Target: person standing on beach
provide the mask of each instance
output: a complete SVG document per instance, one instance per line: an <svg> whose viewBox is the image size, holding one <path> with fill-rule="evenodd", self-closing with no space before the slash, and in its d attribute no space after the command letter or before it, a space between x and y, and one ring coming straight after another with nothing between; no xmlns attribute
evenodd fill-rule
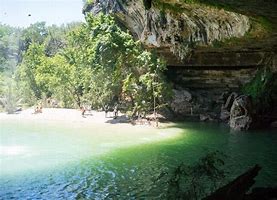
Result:
<svg viewBox="0 0 277 200"><path fill-rule="evenodd" d="M117 103L114 107L114 119L116 119L118 115L118 107Z"/></svg>
<svg viewBox="0 0 277 200"><path fill-rule="evenodd" d="M84 118L85 117L84 114L85 116L85 111L86 111L83 105L81 108L81 114Z"/></svg>
<svg viewBox="0 0 277 200"><path fill-rule="evenodd" d="M105 117L106 119L108 114L109 108L109 106L108 105L104 105Z"/></svg>

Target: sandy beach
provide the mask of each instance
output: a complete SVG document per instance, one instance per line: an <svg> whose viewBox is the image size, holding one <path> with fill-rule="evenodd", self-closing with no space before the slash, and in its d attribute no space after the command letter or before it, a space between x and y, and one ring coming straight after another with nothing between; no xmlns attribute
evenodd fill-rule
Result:
<svg viewBox="0 0 277 200"><path fill-rule="evenodd" d="M120 113L119 114L117 119L113 119L113 113L111 112L108 113L108 117L105 117L105 112L100 112L92 110L93 111L86 111L84 116L82 116L81 111L77 109L73 109L51 108L43 108L42 113L38 113L34 114L34 109L30 108L29 108L14 114L0 113L0 120L17 120L43 122L51 122L49 121L55 122L80 123L78 122L85 123L102 123L100 124L107 123L113 124L120 123L127 123L128 121L127 117Z"/></svg>

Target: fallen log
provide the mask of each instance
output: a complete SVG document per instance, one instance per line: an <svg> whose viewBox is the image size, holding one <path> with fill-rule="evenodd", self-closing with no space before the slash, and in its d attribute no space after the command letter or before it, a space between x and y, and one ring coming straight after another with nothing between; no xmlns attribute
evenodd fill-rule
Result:
<svg viewBox="0 0 277 200"><path fill-rule="evenodd" d="M276 200L277 198L277 187L273 188L264 188L260 187L258 188L253 188L251 193L250 194L246 194L244 200Z"/></svg>
<svg viewBox="0 0 277 200"><path fill-rule="evenodd" d="M259 165L255 165L255 166L236 178L236 179L232 181L228 184L220 188L207 197L206 197L202 200L243 200L247 191L254 185L255 181L254 179L258 174L261 168Z"/></svg>

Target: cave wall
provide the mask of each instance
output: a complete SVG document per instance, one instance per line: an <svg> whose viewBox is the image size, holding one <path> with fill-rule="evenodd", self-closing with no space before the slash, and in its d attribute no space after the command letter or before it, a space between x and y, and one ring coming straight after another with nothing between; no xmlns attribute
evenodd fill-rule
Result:
<svg viewBox="0 0 277 200"><path fill-rule="evenodd" d="M219 52L196 52L185 64L177 66L172 64L168 66L167 76L173 84L175 92L175 98L180 98L180 91L187 91L192 97L188 102L185 98L183 101L177 101L173 100L171 107L173 108L174 112L184 117L188 117L196 115L207 114L213 119L220 119L221 107L225 102L227 97L233 92L239 93L242 86L250 82L255 75L258 69L263 67L264 63L263 61L268 52L251 52L225 52L226 53ZM250 57L254 59L249 59Z"/></svg>
<svg viewBox="0 0 277 200"><path fill-rule="evenodd" d="M191 58L191 60L187 60L186 65L177 66L173 65L168 66L167 76L173 84L174 90L174 98L170 105L174 112L182 118L186 118L199 119L213 121L222 121L222 116L227 109L222 110L231 94L241 95L245 92L241 89L247 85L251 84L253 80L259 77L259 85L266 85L265 91L261 91L265 96L257 97L260 99L251 99L255 102L266 103L266 105L253 105L252 111L256 114L255 118L258 119L261 126L277 119L277 95L276 80L273 79L277 76L276 56L276 52L272 51L263 51L257 50L255 51L239 51L225 52L217 51L211 52L196 52ZM263 71L266 71L273 75L270 81L266 77L260 76ZM269 97L272 105L268 105L268 99ZM260 113L258 112L265 109L266 112ZM259 122L255 121L256 125ZM214 59L208 59L212 57Z"/></svg>

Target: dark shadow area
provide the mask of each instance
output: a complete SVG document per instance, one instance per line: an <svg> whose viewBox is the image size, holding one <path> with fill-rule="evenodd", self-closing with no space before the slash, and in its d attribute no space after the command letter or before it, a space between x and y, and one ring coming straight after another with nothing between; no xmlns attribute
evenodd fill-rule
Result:
<svg viewBox="0 0 277 200"><path fill-rule="evenodd" d="M116 124L121 123L130 123L130 119L125 115L120 115L122 116L112 117L114 118L109 117L112 118L108 120L104 123Z"/></svg>

